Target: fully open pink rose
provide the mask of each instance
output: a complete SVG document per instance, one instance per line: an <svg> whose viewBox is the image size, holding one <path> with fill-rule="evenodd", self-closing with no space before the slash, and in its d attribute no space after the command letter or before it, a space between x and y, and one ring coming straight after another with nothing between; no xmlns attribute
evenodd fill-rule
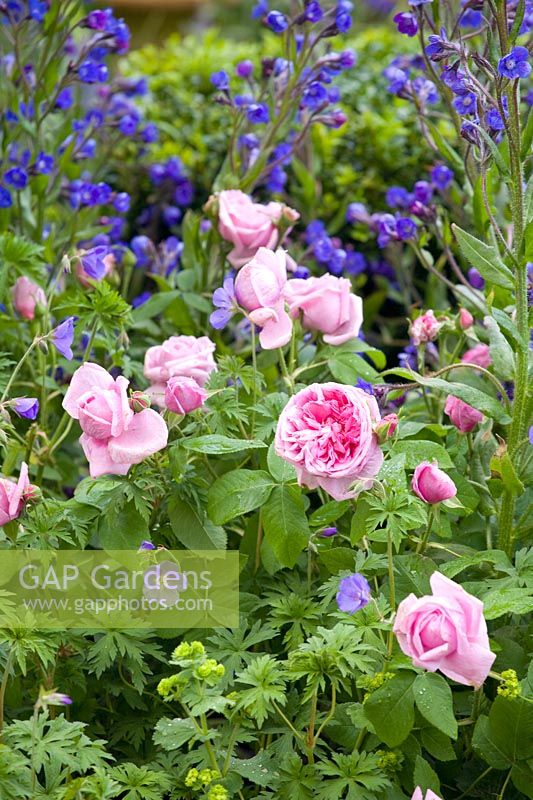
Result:
<svg viewBox="0 0 533 800"><path fill-rule="evenodd" d="M9 522L19 517L23 507L25 498L33 487L29 481L27 464L22 461L18 482L5 478L0 478L0 526L4 526Z"/></svg>
<svg viewBox="0 0 533 800"><path fill-rule="evenodd" d="M443 471L438 466L436 461L432 462L424 461L417 466L414 472L412 480L412 489L418 497L428 504L435 504L451 498L456 495L457 491L456 487L452 479Z"/></svg>
<svg viewBox="0 0 533 800"><path fill-rule="evenodd" d="M293 279L288 281L285 292L291 316L295 319L301 312L303 328L323 332L326 344L339 345L357 336L363 321L362 299L352 293L350 280L343 278L338 278L328 273L318 278L314 277L307 279Z"/></svg>
<svg viewBox="0 0 533 800"><path fill-rule="evenodd" d="M207 336L198 337L181 335L171 337L161 344L151 347L146 351L144 363L144 375L152 384L148 391L152 401L160 406L164 406L164 397L167 381L172 377L190 377L203 387L212 371L216 370L216 366L213 356L215 345Z"/></svg>
<svg viewBox="0 0 533 800"><path fill-rule="evenodd" d="M223 191L218 195L219 209L219 234L234 246L227 258L236 269L243 266L254 256L259 247L274 249L277 245L279 236L276 224L281 218L283 207L280 203L274 202L263 205L256 203L246 194L238 190Z"/></svg>
<svg viewBox="0 0 533 800"><path fill-rule="evenodd" d="M410 326L409 332L414 344L418 345L432 341L436 339L443 324L435 318L433 310L428 310L413 321Z"/></svg>
<svg viewBox="0 0 533 800"><path fill-rule="evenodd" d="M489 346L485 344L481 343L465 352L461 360L464 363L469 363L484 368L488 368L492 363Z"/></svg>
<svg viewBox="0 0 533 800"><path fill-rule="evenodd" d="M462 432L470 432L479 423L483 421L484 417L482 413L465 402L460 399L453 396L448 396L445 406L445 412L450 418L455 427Z"/></svg>
<svg viewBox="0 0 533 800"><path fill-rule="evenodd" d="M487 677L495 658L490 649L482 602L465 591L462 587L438 572L434 572L430 579L432 595L418 598L412 593L399 604L393 629L402 651L412 659L414 665L433 672L438 670L449 678L462 684L479 687Z"/></svg>
<svg viewBox="0 0 533 800"><path fill-rule="evenodd" d="M167 383L164 397L166 408L176 414L185 415L203 406L207 397L207 393L193 378L181 377L171 377Z"/></svg>
<svg viewBox="0 0 533 800"><path fill-rule="evenodd" d="M25 276L22 276L18 278L13 287L12 292L13 305L18 314L28 320L33 320L35 316L35 311L37 304L44 306L46 305L46 297L42 288Z"/></svg>
<svg viewBox="0 0 533 800"><path fill-rule="evenodd" d="M357 388L331 382L323 384L313 384L299 392L290 399L281 414L278 424L275 439L276 453L295 467L299 483L311 489L321 487L337 500L353 497L364 488L370 488L383 462L383 455L379 447L374 427L380 419L379 409L374 397Z"/></svg>
<svg viewBox="0 0 533 800"><path fill-rule="evenodd" d="M88 362L75 371L62 404L69 415L78 420L83 431L80 443L89 462L91 478L106 474L126 474L131 466L138 463L166 446L168 435L166 424L158 413L150 409L143 410L136 414L130 407L127 394L128 380L120 375L115 381L107 371L98 365Z"/></svg>
<svg viewBox="0 0 533 800"><path fill-rule="evenodd" d="M420 787L416 787L416 788L412 796L411 800L440 800L442 799L431 790L429 788L425 794L425 796Z"/></svg>
<svg viewBox="0 0 533 800"><path fill-rule="evenodd" d="M235 293L237 301L249 314L251 321L262 328L259 337L261 345L264 349L273 349L283 346L290 341L292 330L292 322L285 309L284 291L287 283L286 255L283 250L273 251L261 246L253 259L243 266L237 275L235 282Z"/></svg>

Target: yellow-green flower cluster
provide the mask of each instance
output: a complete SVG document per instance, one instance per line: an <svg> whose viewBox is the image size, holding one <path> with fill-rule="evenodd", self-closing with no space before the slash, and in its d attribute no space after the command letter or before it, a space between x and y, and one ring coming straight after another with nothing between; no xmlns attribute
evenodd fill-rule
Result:
<svg viewBox="0 0 533 800"><path fill-rule="evenodd" d="M215 780L219 779L221 776L219 771L207 768L205 769L199 770L195 768L191 768L188 772L185 778L185 786L197 791L206 788Z"/></svg>
<svg viewBox="0 0 533 800"><path fill-rule="evenodd" d="M170 663L179 663L185 661L202 659L205 655L205 648L201 641L195 641L191 642L183 642L174 649Z"/></svg>
<svg viewBox="0 0 533 800"><path fill-rule="evenodd" d="M161 697L163 697L166 701L179 699L186 685L186 681L180 674L175 674L169 677L161 679L158 685L157 690Z"/></svg>
<svg viewBox="0 0 533 800"><path fill-rule="evenodd" d="M372 676L365 676L358 681L358 685L359 685L366 690L363 702L375 691L382 686L393 677L395 673L389 672L379 672Z"/></svg>
<svg viewBox="0 0 533 800"><path fill-rule="evenodd" d="M215 784L210 790L207 796L207 800L228 800L229 794L227 790L220 784Z"/></svg>
<svg viewBox="0 0 533 800"><path fill-rule="evenodd" d="M225 673L225 667L214 659L207 659L195 669L193 674L200 680L204 680L210 683L214 680L215 683L223 677Z"/></svg>
<svg viewBox="0 0 533 800"><path fill-rule="evenodd" d="M521 687L515 670L509 669L501 673L502 682L497 686L497 693L501 696L511 699L518 697L521 693Z"/></svg>
<svg viewBox="0 0 533 800"><path fill-rule="evenodd" d="M393 751L377 750L375 754L378 756L378 766L387 772L395 772L400 768L403 760L400 754Z"/></svg>

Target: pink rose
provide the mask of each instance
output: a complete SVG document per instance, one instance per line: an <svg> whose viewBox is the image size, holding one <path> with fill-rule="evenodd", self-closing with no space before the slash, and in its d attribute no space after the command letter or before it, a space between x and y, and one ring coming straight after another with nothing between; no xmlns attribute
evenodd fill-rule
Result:
<svg viewBox="0 0 533 800"><path fill-rule="evenodd" d="M33 320L35 316L35 311L37 304L44 306L46 305L46 297L42 288L25 276L22 276L17 279L12 289L12 296L14 308L24 319Z"/></svg>
<svg viewBox="0 0 533 800"><path fill-rule="evenodd" d="M456 487L453 481L446 473L439 469L436 460L432 463L425 461L419 464L416 468L412 480L412 489L418 497L428 504L435 504L452 497L456 495L457 491Z"/></svg>
<svg viewBox="0 0 533 800"><path fill-rule="evenodd" d="M292 322L285 310L284 290L287 283L286 256L283 250L273 251L261 246L253 259L243 266L237 275L235 282L235 293L237 301L249 314L250 320L256 325L262 328L259 337L261 345L264 349L273 349L283 346L289 342L292 334Z"/></svg>
<svg viewBox="0 0 533 800"><path fill-rule="evenodd" d="M393 436L398 425L398 416L394 413L390 413L382 418L375 427L374 430L380 443L385 441Z"/></svg>
<svg viewBox="0 0 533 800"><path fill-rule="evenodd" d="M484 368L488 368L492 363L489 346L481 343L465 352L461 360L464 363L474 364L475 365Z"/></svg>
<svg viewBox="0 0 533 800"><path fill-rule="evenodd" d="M105 369L96 364L88 362L75 371L63 402L63 407L71 417L78 420L83 432L80 438L80 443L89 462L91 478L106 474L126 474L131 466L138 463L166 446L168 437L167 425L158 413L148 408L135 414L130 407L127 394L128 380L122 376L114 380Z"/></svg>
<svg viewBox="0 0 533 800"><path fill-rule="evenodd" d="M490 650L486 624L483 614L483 603L465 591L462 587L438 572L434 572L430 579L432 595L418 598L412 593L404 599L398 607L393 629L402 651L412 659L414 665L432 672L438 670L449 678L462 684L478 687L484 682L496 657Z"/></svg>
<svg viewBox="0 0 533 800"><path fill-rule="evenodd" d="M169 379L166 386L164 398L166 408L176 414L185 415L203 406L207 397L207 393L194 379L185 377L174 377Z"/></svg>
<svg viewBox="0 0 533 800"><path fill-rule="evenodd" d="M283 211L283 206L279 203L271 202L267 205L257 204L246 194L238 190L223 191L218 195L219 207L219 233L226 240L234 245L233 250L228 254L228 259L234 268L239 268L249 261L260 247L274 249L278 242L279 236L276 224L281 218Z"/></svg>
<svg viewBox="0 0 533 800"><path fill-rule="evenodd" d="M465 308L461 308L459 314L459 325L462 330L465 330L471 327L474 323L474 319L471 313Z"/></svg>
<svg viewBox="0 0 533 800"><path fill-rule="evenodd" d="M379 447L374 427L380 419L379 409L374 397L357 388L331 382L311 385L290 398L279 418L275 439L275 452L295 467L299 483L311 489L321 487L337 500L354 497L360 491L371 487L383 461L383 455Z"/></svg>
<svg viewBox="0 0 533 800"><path fill-rule="evenodd" d="M484 418L483 414L460 399L450 395L447 399L445 406L445 412L450 418L453 424L462 432L470 432L478 423L482 422Z"/></svg>
<svg viewBox="0 0 533 800"><path fill-rule="evenodd" d="M5 478L0 478L0 526L3 526L19 517L25 501L36 487L32 486L29 481L27 464L22 461L18 482Z"/></svg>
<svg viewBox="0 0 533 800"><path fill-rule="evenodd" d="M91 287L90 281L94 279L85 270L81 259L78 259L75 269L77 277L82 286L86 288ZM105 266L105 271L99 280L103 280L113 269L116 263L116 259L113 253L108 253L102 260Z"/></svg>
<svg viewBox="0 0 533 800"><path fill-rule="evenodd" d="M318 278L314 277L307 279L292 279L287 282L285 293L291 316L295 319L301 312L303 328L323 332L326 344L339 345L357 336L363 321L362 299L351 292L351 284L348 279L335 277L329 273Z"/></svg>
<svg viewBox="0 0 533 800"><path fill-rule="evenodd" d="M172 377L191 377L203 388L211 372L217 369L213 356L215 345L207 336L198 337L181 335L171 337L161 344L151 347L146 351L144 363L144 375L153 384L147 391L153 402L161 406L164 405L164 397L167 381Z"/></svg>
<svg viewBox="0 0 533 800"><path fill-rule="evenodd" d="M442 323L438 321L435 317L433 310L428 310L411 322L409 332L414 344L417 346L423 343L434 341L438 336Z"/></svg>
<svg viewBox="0 0 533 800"><path fill-rule="evenodd" d="M441 798L436 795L432 790L428 789L425 795L422 792L421 788L417 786L412 796L411 800L441 800Z"/></svg>

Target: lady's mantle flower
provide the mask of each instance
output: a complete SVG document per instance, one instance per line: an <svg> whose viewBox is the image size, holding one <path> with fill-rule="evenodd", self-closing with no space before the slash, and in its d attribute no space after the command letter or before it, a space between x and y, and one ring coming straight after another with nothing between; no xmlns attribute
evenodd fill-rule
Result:
<svg viewBox="0 0 533 800"><path fill-rule="evenodd" d="M340 581L339 588L336 598L338 606L340 610L348 613L353 614L365 607L370 602L371 596L371 589L365 577L359 573L355 573L344 578Z"/></svg>
<svg viewBox="0 0 533 800"><path fill-rule="evenodd" d="M210 316L210 323L212 327L218 330L223 329L229 322L236 308L236 303L234 287L234 280L231 275L227 275L224 280L222 287L217 288L213 294L213 304L217 307Z"/></svg>
<svg viewBox="0 0 533 800"><path fill-rule="evenodd" d="M527 48L522 46L516 46L505 56L498 61L498 73L504 77L511 79L526 78L531 72L531 66L528 62L529 52Z"/></svg>

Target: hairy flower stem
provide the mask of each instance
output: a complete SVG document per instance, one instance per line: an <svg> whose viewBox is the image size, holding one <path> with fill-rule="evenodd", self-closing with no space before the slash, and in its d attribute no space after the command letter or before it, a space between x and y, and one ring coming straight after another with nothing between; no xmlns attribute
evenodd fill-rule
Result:
<svg viewBox="0 0 533 800"><path fill-rule="evenodd" d="M521 134L518 79L508 88L509 114L508 125L511 181L509 186L513 227L513 252L517 265L515 272L516 325L518 330L519 340L516 355L515 388L511 422L507 442L509 456L518 469L517 459L520 441L524 438L527 424L528 392L528 344L529 340L528 313L527 269L523 253L523 245L525 225L523 182L524 177L521 153ZM512 559L514 551L515 532L514 517L516 497L512 491L506 490L503 496L499 519L499 546Z"/></svg>
<svg viewBox="0 0 533 800"><path fill-rule="evenodd" d="M10 674L14 659L14 651L11 649L7 658L4 672L0 686L0 735L3 729L4 719L4 712L5 694Z"/></svg>

